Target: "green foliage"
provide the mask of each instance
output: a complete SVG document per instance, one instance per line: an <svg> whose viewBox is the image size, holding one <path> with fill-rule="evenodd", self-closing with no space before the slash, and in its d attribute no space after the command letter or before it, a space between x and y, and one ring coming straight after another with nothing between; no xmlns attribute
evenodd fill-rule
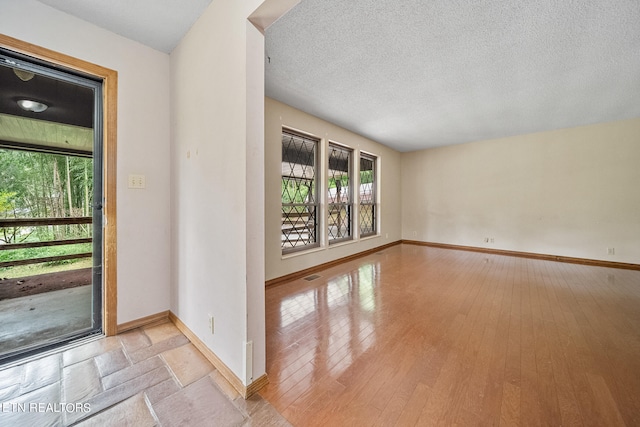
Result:
<svg viewBox="0 0 640 427"><path fill-rule="evenodd" d="M15 210L15 203L14 199L17 194L16 192L12 192L4 191L0 190L0 215L7 217L11 211Z"/></svg>
<svg viewBox="0 0 640 427"><path fill-rule="evenodd" d="M349 179L348 175L343 175L339 177L338 181L340 181L341 185L342 188L346 188L349 184ZM328 188L336 188L336 178L331 177L333 178L329 178Z"/></svg>
<svg viewBox="0 0 640 427"><path fill-rule="evenodd" d="M361 184L365 184L372 183L374 180L373 171L371 170L363 170L361 171L360 172L360 182Z"/></svg>
<svg viewBox="0 0 640 427"><path fill-rule="evenodd" d="M7 193L16 193L12 196L20 217L47 217L86 216L90 215L93 176L92 159L78 157L0 149L0 194Z"/></svg>
<svg viewBox="0 0 640 427"><path fill-rule="evenodd" d="M91 215L91 208L93 188L93 174L92 159L77 157L14 150L0 149L0 216L18 218L72 217ZM89 237L91 227L76 225L71 226L37 227L27 230L14 228L8 229L0 229L0 239L8 243L19 241L21 236L34 234L38 240L48 240L77 237Z"/></svg>
<svg viewBox="0 0 640 427"><path fill-rule="evenodd" d="M309 198L309 194L312 190L313 182L299 181L291 179L287 179L283 177L281 184L282 203L307 203Z"/></svg>
<svg viewBox="0 0 640 427"><path fill-rule="evenodd" d="M0 262L36 258L41 258L80 253L91 252L92 250L92 245L88 243L87 243L69 245L19 249L0 251ZM67 263L74 260L67 260L63 261L57 261L49 263L45 265L55 265Z"/></svg>
<svg viewBox="0 0 640 427"><path fill-rule="evenodd" d="M92 216L93 168L92 159L87 158L14 150L0 149L0 217L9 218L52 218ZM0 227L0 242L9 243L34 242L91 237L92 225L61 225L56 226ZM0 262L65 255L92 251L91 244L80 244L24 249L0 250ZM0 269L0 276L9 277L8 271L22 270L40 274L47 268L54 264L76 264L79 260L66 260L50 263Z"/></svg>
<svg viewBox="0 0 640 427"><path fill-rule="evenodd" d="M61 265L50 265L38 264L26 265L4 268L0 268L0 278L17 278L50 273L74 269L91 268L93 260L89 258L84 258L82 259L70 260L66 263Z"/></svg>

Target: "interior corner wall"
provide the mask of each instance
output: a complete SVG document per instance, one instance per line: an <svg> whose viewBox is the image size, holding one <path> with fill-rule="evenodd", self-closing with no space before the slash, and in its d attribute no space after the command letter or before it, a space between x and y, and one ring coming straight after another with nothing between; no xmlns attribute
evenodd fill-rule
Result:
<svg viewBox="0 0 640 427"><path fill-rule="evenodd" d="M2 1L0 15L0 32L14 38L117 71L118 75L117 136L117 322L122 323L168 310L170 301L169 196L169 59L168 55L122 37L33 0ZM147 187L144 191L127 189L127 174L145 174Z"/></svg>
<svg viewBox="0 0 640 427"><path fill-rule="evenodd" d="M265 233L266 281L308 268L397 241L401 239L400 158L399 152L270 98L265 98ZM376 155L379 160L379 190L378 199L380 210L379 235L333 246L325 245L318 249L282 256L281 249L281 198L282 130L283 126L308 133L322 139L325 145L332 141L345 145L355 150L360 150ZM321 209L326 209L326 205L321 203Z"/></svg>
<svg viewBox="0 0 640 427"><path fill-rule="evenodd" d="M628 120L430 149L402 154L402 233L403 239L628 263L640 264L640 166L640 119ZM614 254L608 254L607 248L614 248Z"/></svg>
<svg viewBox="0 0 640 427"><path fill-rule="evenodd" d="M253 376L258 379L264 372L264 355L265 337L257 334L250 338L248 322L254 313L248 313L249 301L258 285L248 283L247 270L254 267L253 260L247 260L247 254L253 251L247 231L260 226L251 215L263 216L261 211L253 212L247 209L247 189L249 185L262 185L260 176L246 171L252 160L248 159L248 150L256 149L255 140L249 140L262 132L247 104L252 95L247 90L253 75L247 69L249 36L246 18L261 4L260 0L229 1L213 0L201 16L170 55L171 71L171 142L172 194L171 201L172 223L172 282L171 309L234 373L246 386L251 380L246 374L244 349L247 341L254 340ZM214 316L215 329L213 335L209 329L208 316ZM260 282L259 289L264 293L264 283Z"/></svg>
<svg viewBox="0 0 640 427"><path fill-rule="evenodd" d="M247 266L246 276L247 288L247 341L252 341L253 359L250 374L245 372L246 384L251 383L266 372L266 345L265 286L264 221L264 130L264 36L252 23L246 20L247 34L247 139L246 176L247 187L246 200L247 246L246 250Z"/></svg>

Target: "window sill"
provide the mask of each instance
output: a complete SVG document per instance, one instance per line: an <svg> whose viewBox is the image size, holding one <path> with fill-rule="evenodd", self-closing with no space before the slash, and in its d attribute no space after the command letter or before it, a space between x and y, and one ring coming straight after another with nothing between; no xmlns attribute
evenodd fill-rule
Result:
<svg viewBox="0 0 640 427"><path fill-rule="evenodd" d="M356 243L358 242L358 240L352 239L348 240L334 243L329 245L329 249L337 247L339 247Z"/></svg>
<svg viewBox="0 0 640 427"><path fill-rule="evenodd" d="M287 254L282 254L280 259L284 260L297 257L326 250L326 247L322 246L318 246L318 247L311 248L306 250L301 250L296 252L292 252Z"/></svg>
<svg viewBox="0 0 640 427"><path fill-rule="evenodd" d="M373 239L382 237L380 233L377 234L371 235L365 237L361 237L359 240L360 241L364 241Z"/></svg>
<svg viewBox="0 0 640 427"><path fill-rule="evenodd" d="M365 241L373 239L380 238L382 234L376 234L374 235L368 236L357 239L353 239L333 244L311 248L307 250L301 250L297 252L288 253L288 254L281 255L281 260L285 260L319 252L338 247L354 244Z"/></svg>

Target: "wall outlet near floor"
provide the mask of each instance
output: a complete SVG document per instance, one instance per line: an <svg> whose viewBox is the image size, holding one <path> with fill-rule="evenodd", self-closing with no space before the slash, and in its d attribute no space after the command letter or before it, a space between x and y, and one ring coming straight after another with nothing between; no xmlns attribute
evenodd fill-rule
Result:
<svg viewBox="0 0 640 427"><path fill-rule="evenodd" d="M211 334L214 334L214 317L211 315L209 315L209 327Z"/></svg>
<svg viewBox="0 0 640 427"><path fill-rule="evenodd" d="M607 250L607 254L610 255L615 255L615 248L612 247L608 247Z"/></svg>
<svg viewBox="0 0 640 427"><path fill-rule="evenodd" d="M495 240L492 236L490 239L490 243L494 243L495 241Z"/></svg>

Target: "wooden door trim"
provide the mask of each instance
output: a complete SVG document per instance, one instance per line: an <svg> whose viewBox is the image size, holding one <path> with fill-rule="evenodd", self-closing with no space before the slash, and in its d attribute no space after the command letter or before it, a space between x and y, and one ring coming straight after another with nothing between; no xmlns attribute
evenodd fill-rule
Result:
<svg viewBox="0 0 640 427"><path fill-rule="evenodd" d="M103 273L104 277L103 286L103 330L106 335L115 335L117 331L117 240L116 193L117 101L117 72L113 70L48 49L4 35L0 33L0 47L4 48L42 60L56 65L100 78L103 82L103 149L104 161L103 166L104 204L103 209L105 220L103 235Z"/></svg>

